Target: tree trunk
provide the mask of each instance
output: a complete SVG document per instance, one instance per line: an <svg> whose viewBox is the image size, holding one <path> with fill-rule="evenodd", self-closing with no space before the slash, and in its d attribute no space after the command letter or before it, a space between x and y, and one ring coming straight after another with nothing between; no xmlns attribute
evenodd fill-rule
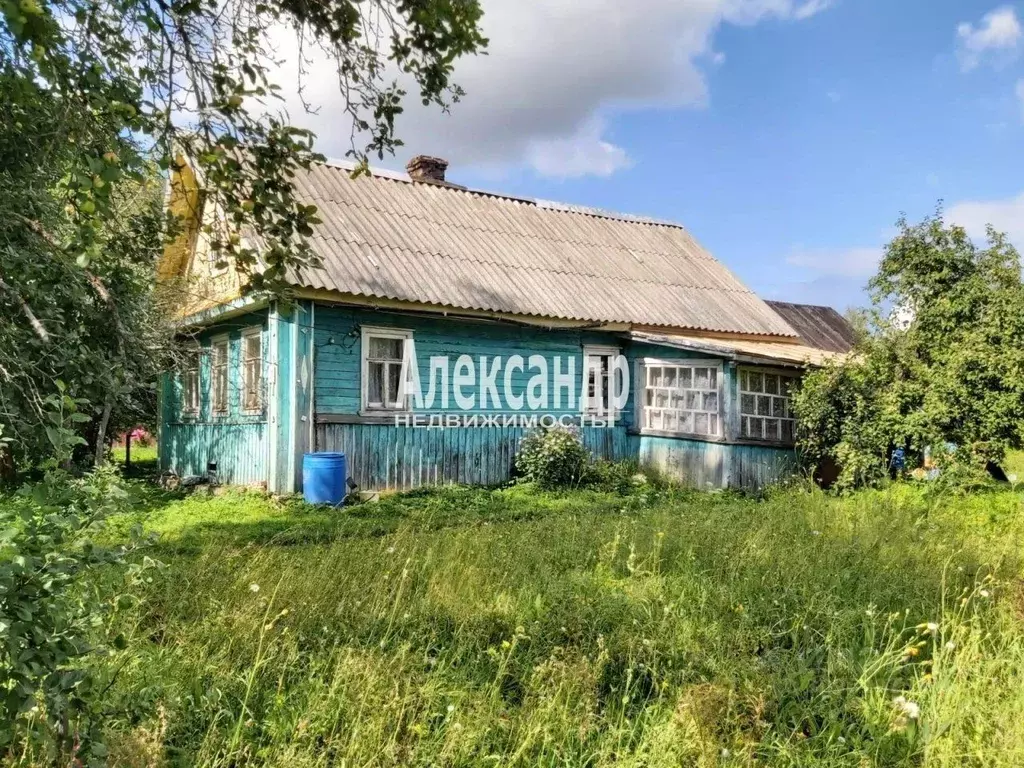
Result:
<svg viewBox="0 0 1024 768"><path fill-rule="evenodd" d="M106 431L111 414L113 402L112 397L108 397L104 407L103 413L99 424L96 438L94 466L99 467L105 463L106 453L105 449Z"/></svg>
<svg viewBox="0 0 1024 768"><path fill-rule="evenodd" d="M131 449L132 433L130 430L126 432L125 441L125 470L129 469L131 465Z"/></svg>

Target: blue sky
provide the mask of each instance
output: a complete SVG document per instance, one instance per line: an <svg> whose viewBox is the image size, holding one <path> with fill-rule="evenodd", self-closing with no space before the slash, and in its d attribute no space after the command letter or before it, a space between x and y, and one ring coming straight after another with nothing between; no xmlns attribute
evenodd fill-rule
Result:
<svg viewBox="0 0 1024 768"><path fill-rule="evenodd" d="M408 154L439 154L450 160L449 179L471 186L677 220L762 297L846 306L866 303L862 289L901 210L918 220L943 199L949 215L979 235L990 220L1024 247L1024 25L1024 4L958 0L595 0L584 4L575 0L484 0L491 55L460 64L459 78L467 90L466 99L445 116L414 109L398 125L408 149L386 165L399 168ZM329 155L345 151L330 134L330 107L312 124Z"/></svg>

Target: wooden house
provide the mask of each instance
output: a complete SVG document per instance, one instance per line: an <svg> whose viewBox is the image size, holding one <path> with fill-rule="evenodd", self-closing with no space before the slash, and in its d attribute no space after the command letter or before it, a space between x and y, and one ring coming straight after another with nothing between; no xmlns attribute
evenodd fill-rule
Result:
<svg viewBox="0 0 1024 768"><path fill-rule="evenodd" d="M199 225L218 214L203 207L201 183L186 166L173 176L169 204L191 219L160 265L161 279L182 287L182 330L194 347L161 385L160 463L163 469L185 476L215 472L221 483L262 484L275 493L301 490L301 457L308 451L344 451L351 476L361 489L406 489L436 483L496 484L509 479L518 442L536 423L575 423L593 454L610 459L636 459L697 487L755 487L778 479L794 467L793 418L786 393L805 368L849 350L853 335L843 319L830 308L764 302L677 224L468 189L446 182L444 161L417 157L405 175L380 170L353 180L347 163L320 163L295 179L302 199L317 206L322 220L311 241L322 265L293 271L294 299L288 305L240 296L235 271L218 267ZM405 387L412 367L426 396L413 398Z"/></svg>

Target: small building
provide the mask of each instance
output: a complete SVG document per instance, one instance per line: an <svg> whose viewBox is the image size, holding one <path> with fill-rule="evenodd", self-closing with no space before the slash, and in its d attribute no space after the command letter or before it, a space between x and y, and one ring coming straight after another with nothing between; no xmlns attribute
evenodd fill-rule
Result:
<svg viewBox="0 0 1024 768"><path fill-rule="evenodd" d="M787 394L805 369L851 349L852 331L830 308L763 302L677 224L463 188L445 181L443 160L416 158L405 175L381 170L352 179L350 164L320 163L295 178L299 194L323 219L310 241L322 264L290 274L293 297L287 303L241 296L237 273L213 258L202 227L218 214L203 204L202 182L186 164L171 179L170 206L189 215L182 235L167 249L160 267L161 281L182 291L181 329L190 344L179 369L165 376L161 387L160 460L162 468L186 477L215 471L219 482L264 485L273 492L300 491L302 454L313 450L346 452L350 476L362 490L405 489L436 483L496 484L509 479L519 440L538 424L575 424L594 455L614 460L635 459L695 487L757 487L781 478L794 467L794 419Z"/></svg>

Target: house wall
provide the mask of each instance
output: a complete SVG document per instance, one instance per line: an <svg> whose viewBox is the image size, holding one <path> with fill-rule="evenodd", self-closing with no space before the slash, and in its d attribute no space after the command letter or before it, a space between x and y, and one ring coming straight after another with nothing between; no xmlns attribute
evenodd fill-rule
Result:
<svg viewBox="0 0 1024 768"><path fill-rule="evenodd" d="M437 483L497 484L509 480L519 441L528 430L517 426L460 426L430 429L396 426L394 421L361 415L362 326L412 330L424 393L430 385L430 356L470 355L478 365L480 358L543 355L548 363L548 386L554 391L554 357L574 359L576 396L583 383L583 346L618 346L627 358L633 378L636 360L646 357L670 360L710 359L708 355L646 344L633 344L616 334L574 329L551 329L430 317L317 304L314 311L315 429L313 443L317 451L341 451L347 454L350 474L362 489L407 489ZM776 481L790 471L794 463L792 449L637 434L634 422L634 381L619 423L612 427L582 427L583 439L594 455L611 460L635 459L687 484L702 487L758 487ZM735 364L722 360L727 414L736 398L737 378ZM449 379L447 408L442 407L439 397L432 408L418 409L427 414L459 413ZM534 373L527 369L512 376L513 391L521 392ZM561 407L545 410L556 415L576 415L579 407L569 408L563 393ZM493 403L488 404L470 413L493 414ZM726 423L728 438L738 433L735 422Z"/></svg>
<svg viewBox="0 0 1024 768"><path fill-rule="evenodd" d="M270 367L266 351L268 343L267 322L268 313L264 310L248 314L205 328L193 338L200 347L200 409L197 415L183 414L182 409L182 390L180 377L175 374L164 375L161 385L161 407L162 419L159 438L160 469L173 472L182 477L205 475L211 462L216 462L218 479L226 483L247 485L267 482L269 433L266 403L259 415L243 413L241 406L241 333L257 325L263 330L264 368L264 383L268 378ZM226 335L229 340L228 373L228 413L214 416L211 406L211 365L210 350L213 340Z"/></svg>

